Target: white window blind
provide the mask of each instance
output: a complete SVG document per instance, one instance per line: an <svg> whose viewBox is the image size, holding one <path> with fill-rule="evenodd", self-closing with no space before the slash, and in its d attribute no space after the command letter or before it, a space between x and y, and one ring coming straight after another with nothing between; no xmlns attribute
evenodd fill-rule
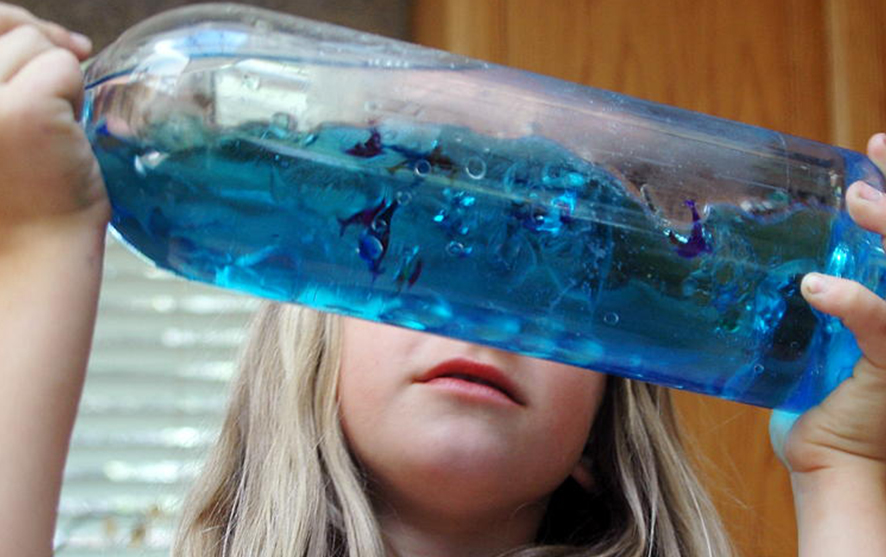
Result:
<svg viewBox="0 0 886 557"><path fill-rule="evenodd" d="M244 337L246 324L259 303L253 298L186 281L150 266L109 236L97 325L84 394L74 432L63 485L56 536L56 555L64 557L129 556L168 556L182 499L217 434L227 399L228 382L233 375L237 350Z"/></svg>

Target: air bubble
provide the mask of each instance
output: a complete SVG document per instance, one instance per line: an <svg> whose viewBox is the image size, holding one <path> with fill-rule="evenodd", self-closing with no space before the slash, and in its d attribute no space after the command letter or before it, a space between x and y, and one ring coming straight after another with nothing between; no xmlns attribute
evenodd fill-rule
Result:
<svg viewBox="0 0 886 557"><path fill-rule="evenodd" d="M764 372L765 371L765 367L761 364L758 364L754 365L753 370L755 374L760 374Z"/></svg>
<svg viewBox="0 0 886 557"><path fill-rule="evenodd" d="M509 167L505 172L502 181L506 192L510 192L513 188L518 187L526 183L528 178L526 169L523 163L517 162Z"/></svg>
<svg viewBox="0 0 886 557"><path fill-rule="evenodd" d="M402 206L407 205L412 199L412 194L407 191L401 191L396 194L396 199L399 205Z"/></svg>
<svg viewBox="0 0 886 557"><path fill-rule="evenodd" d="M487 168L485 162L478 157L472 157L466 162L465 168L468 174L472 179L479 180L485 176Z"/></svg>
<svg viewBox="0 0 886 557"><path fill-rule="evenodd" d="M605 314L603 319L606 324L612 326L617 325L620 319L618 314L614 312L610 312Z"/></svg>
<svg viewBox="0 0 886 557"><path fill-rule="evenodd" d="M432 168L431 164L427 160L421 159L415 163L414 170L415 174L421 177L427 176L431 172Z"/></svg>
<svg viewBox="0 0 886 557"><path fill-rule="evenodd" d="M465 246L461 243L456 241L452 241L447 245L446 250L447 253L452 256L460 256L465 254Z"/></svg>

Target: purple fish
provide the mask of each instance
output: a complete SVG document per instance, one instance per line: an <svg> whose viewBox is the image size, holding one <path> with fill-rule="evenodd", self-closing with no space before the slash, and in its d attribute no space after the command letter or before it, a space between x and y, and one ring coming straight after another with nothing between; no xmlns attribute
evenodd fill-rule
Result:
<svg viewBox="0 0 886 557"><path fill-rule="evenodd" d="M679 238L672 232L669 233L669 238L672 244L677 245L677 254L682 257L689 259L694 258L703 253L710 253L712 250L706 241L703 232L703 226L695 204L694 200L685 200L685 205L691 210L693 223L691 232L689 238L684 241Z"/></svg>
<svg viewBox="0 0 886 557"><path fill-rule="evenodd" d="M377 129L373 128L369 139L362 143L357 143L345 152L350 155L363 158L371 158L379 155L383 152L383 147L380 134Z"/></svg>
<svg viewBox="0 0 886 557"><path fill-rule="evenodd" d="M397 146L391 146L393 150L403 155L405 159L387 170L392 174L401 169L408 166L413 167L420 162L424 161L428 164L430 169L434 169L442 171L452 175L456 169L456 165L455 161L443 153L442 148L438 145L433 148L430 152L422 152Z"/></svg>
<svg viewBox="0 0 886 557"><path fill-rule="evenodd" d="M340 224L340 236L342 236L349 225L356 223L360 224L365 227L369 227L378 214L387 206L386 200L382 199L377 205L357 212L346 219L339 218L338 220Z"/></svg>
<svg viewBox="0 0 886 557"><path fill-rule="evenodd" d="M423 265L423 261L418 255L418 247L414 247L412 251L403 259L394 277L397 285L398 292L402 290L405 283L410 289L417 281L421 273Z"/></svg>
<svg viewBox="0 0 886 557"><path fill-rule="evenodd" d="M422 267L423 267L423 263L421 259L418 259L413 270L408 279L408 287L411 288L417 281L421 273Z"/></svg>

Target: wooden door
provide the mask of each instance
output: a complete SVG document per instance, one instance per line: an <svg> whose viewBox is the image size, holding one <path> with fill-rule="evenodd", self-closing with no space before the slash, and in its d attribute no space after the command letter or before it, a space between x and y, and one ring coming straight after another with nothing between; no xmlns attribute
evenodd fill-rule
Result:
<svg viewBox="0 0 886 557"><path fill-rule="evenodd" d="M886 3L881 0L753 0L735 1L650 0L416 0L414 16L414 37L417 42L520 68L852 148L863 150L867 136L886 127ZM768 445L768 411L678 391L674 394L686 430L693 442L705 480L741 554L748 557L786 557L796 555L796 529L788 477Z"/></svg>

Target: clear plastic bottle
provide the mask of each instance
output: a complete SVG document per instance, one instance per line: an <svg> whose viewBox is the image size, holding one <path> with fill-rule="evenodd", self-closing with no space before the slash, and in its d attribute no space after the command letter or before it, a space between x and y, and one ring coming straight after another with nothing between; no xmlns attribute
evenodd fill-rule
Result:
<svg viewBox="0 0 886 557"><path fill-rule="evenodd" d="M798 291L803 273L820 271L853 279L886 294L886 262L878 238L854 225L844 208L844 189L859 178L883 189L883 178L869 160L857 153L778 133L325 24L241 6L203 5L168 12L136 26L100 55L89 69L83 122L102 167L113 205L113 226L122 238L160 267L190 278L271 298L468 340L526 354L763 406L802 409L818 401L848 374L859 353L851 335L835 320L812 312Z"/></svg>

